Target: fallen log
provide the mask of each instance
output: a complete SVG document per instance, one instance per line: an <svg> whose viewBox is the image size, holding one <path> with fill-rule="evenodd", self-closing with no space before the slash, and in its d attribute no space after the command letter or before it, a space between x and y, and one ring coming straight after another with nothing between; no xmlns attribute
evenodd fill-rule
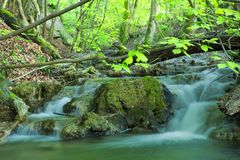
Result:
<svg viewBox="0 0 240 160"><path fill-rule="evenodd" d="M141 51L148 57L150 63L153 62L158 62L174 58L179 57L184 55L183 53L181 54L173 54L172 51L176 47L173 45L167 45L165 46L160 46L145 50ZM219 40L218 44L206 44L214 49L210 50L211 51L220 51L224 50L223 47L223 46L228 50L240 49L240 37L222 36L220 36L222 43ZM210 39L215 37L212 36L210 37L206 37L199 39L195 39L191 40L191 43L196 45L194 46L189 47L188 51L186 52L189 54L200 53L204 52L203 51L199 45L197 45L197 44L201 43L201 41L205 39Z"/></svg>
<svg viewBox="0 0 240 160"><path fill-rule="evenodd" d="M0 65L0 69L7 70L5 69L27 68L31 68L47 66L52 65L58 64L71 63L79 63L84 61L99 60L104 60L108 62L111 62L124 59L125 58L127 58L127 55L116 57L99 57L98 55L94 54L90 54L78 58L70 59L61 59L47 62L41 63L24 64L10 65Z"/></svg>

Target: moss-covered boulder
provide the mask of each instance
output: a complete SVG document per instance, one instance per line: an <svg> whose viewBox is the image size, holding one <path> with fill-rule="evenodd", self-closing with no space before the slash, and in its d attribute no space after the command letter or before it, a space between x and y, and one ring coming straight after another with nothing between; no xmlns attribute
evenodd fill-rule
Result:
<svg viewBox="0 0 240 160"><path fill-rule="evenodd" d="M85 114L81 119L72 121L75 123L70 123L65 125L62 129L60 134L63 139L76 139L80 138L98 136L113 135L113 134L118 132L117 128L104 117L96 114L97 113L92 112L88 112L90 113Z"/></svg>
<svg viewBox="0 0 240 160"><path fill-rule="evenodd" d="M54 132L55 124L55 120L53 119L45 119L47 120L37 121L32 123L31 126L32 126L31 128L38 133L42 135L52 135Z"/></svg>
<svg viewBox="0 0 240 160"><path fill-rule="evenodd" d="M209 136L214 139L229 141L236 141L240 142L240 124L234 123L228 123L223 125L222 125L216 128L211 132Z"/></svg>
<svg viewBox="0 0 240 160"><path fill-rule="evenodd" d="M145 78L129 79L120 79L108 82L100 86L98 90L95 95L95 99L93 101L93 105L95 108L97 113L100 115L109 117L108 119L121 130L129 129L140 130L154 130L158 128L162 124L164 124L172 113L172 109L170 104L168 102L169 97L166 97L166 95L171 96L167 88L156 79L152 77L143 77Z"/></svg>
<svg viewBox="0 0 240 160"><path fill-rule="evenodd" d="M82 95L82 96L75 98L74 98L68 103L63 107L63 112L66 113L76 113L76 114L81 116L88 112L92 110L91 103L92 99L93 101L93 96L91 95Z"/></svg>
<svg viewBox="0 0 240 160"><path fill-rule="evenodd" d="M55 82L48 81L46 82L36 82L24 81L22 82L21 82L12 87L12 92L14 93L21 98L22 98L25 103L30 106L29 111L32 112L36 112L42 109L40 108L43 107L44 103L51 99L51 98L62 89L61 85Z"/></svg>
<svg viewBox="0 0 240 160"><path fill-rule="evenodd" d="M10 135L13 130L15 129L18 124L26 119L28 111L28 107L22 100L11 93L9 94L12 96L7 98L9 99L5 100L0 99L0 143L9 135Z"/></svg>

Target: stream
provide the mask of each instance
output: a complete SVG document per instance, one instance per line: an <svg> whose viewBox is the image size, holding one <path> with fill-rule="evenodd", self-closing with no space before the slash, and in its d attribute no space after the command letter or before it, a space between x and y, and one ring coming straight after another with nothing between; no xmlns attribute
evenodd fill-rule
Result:
<svg viewBox="0 0 240 160"><path fill-rule="evenodd" d="M50 160L75 159L97 160L120 160L124 159L139 160L204 160L239 160L240 150L240 144L229 142L212 140L208 138L210 131L215 127L212 119L214 119L212 112L217 111L217 99L224 94L225 90L232 82L228 78L223 76L230 71L212 69L197 73L179 75L155 77L163 82L176 97L174 104L175 110L175 114L165 128L159 129L160 133L152 134L130 134L126 133L118 135L106 137L91 138L75 141L60 141L58 134L58 129L56 126L56 133L51 136L42 136L32 131L26 126L20 126L15 133L8 138L8 143L0 146L0 160L22 159L27 160L41 160L45 159ZM73 96L62 97L47 104L44 111L38 114L29 115L29 118L33 120L51 117L61 118L61 116L52 114L55 112L61 113L63 105L70 101L72 97L79 95L93 92L100 84L93 84L89 83L84 91L79 91L79 87L72 87Z"/></svg>

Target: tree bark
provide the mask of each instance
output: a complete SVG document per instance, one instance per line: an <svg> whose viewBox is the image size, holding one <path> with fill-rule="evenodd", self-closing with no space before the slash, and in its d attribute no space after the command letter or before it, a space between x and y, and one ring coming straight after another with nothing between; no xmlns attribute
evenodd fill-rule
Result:
<svg viewBox="0 0 240 160"><path fill-rule="evenodd" d="M157 26L155 18L157 13L157 0L152 0L151 3L151 10L149 19L148 26L145 36L144 44L152 44L154 38L154 34L156 31L156 26Z"/></svg>
<svg viewBox="0 0 240 160"><path fill-rule="evenodd" d="M58 18L54 18L52 21L50 28L49 40L52 41L53 39L55 27L56 19ZM58 0L57 5L56 12L58 12L60 8L60 0Z"/></svg>
<svg viewBox="0 0 240 160"><path fill-rule="evenodd" d="M48 0L45 0L44 3L44 17L47 17L47 12L48 4ZM46 31L46 23L47 22L43 23L43 27L42 36L45 37Z"/></svg>

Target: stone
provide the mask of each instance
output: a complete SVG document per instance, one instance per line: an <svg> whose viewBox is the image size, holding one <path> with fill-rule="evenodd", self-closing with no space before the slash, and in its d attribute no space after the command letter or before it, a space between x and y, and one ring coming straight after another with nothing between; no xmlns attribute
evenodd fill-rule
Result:
<svg viewBox="0 0 240 160"><path fill-rule="evenodd" d="M76 113L76 114L81 116L88 112L89 110L90 112L92 108L91 105L91 101L93 100L93 96L89 95L82 95L82 96L75 98L73 98L70 102L65 105L64 104L63 111L65 113Z"/></svg>
<svg viewBox="0 0 240 160"><path fill-rule="evenodd" d="M75 139L88 137L101 136L112 135L118 132L118 131L114 125L108 121L105 117L98 115L97 114L93 112L89 112L83 116L81 120L74 120L70 123L66 124L65 125L62 129L60 133L61 137L64 139Z"/></svg>
<svg viewBox="0 0 240 160"><path fill-rule="evenodd" d="M213 138L214 139L223 140L232 141L236 141L240 142L240 126L235 124L236 123L227 123L227 124L220 126L216 128L210 133L209 137Z"/></svg>
<svg viewBox="0 0 240 160"><path fill-rule="evenodd" d="M172 109L170 104L168 100L171 98L165 96L165 91L168 91L164 85L158 82L158 80L152 77L143 77L145 78L127 79L120 79L111 81L101 85L97 91L95 95L95 99L93 101L93 105L95 109L97 114L108 117L109 121L111 121L114 125L118 126L120 130L132 129L137 128L142 128L146 130L155 130L165 123L166 123L172 113Z"/></svg>
<svg viewBox="0 0 240 160"><path fill-rule="evenodd" d="M53 119L47 119L45 120L33 122L33 123L29 125L33 127L31 128L38 133L42 135L52 135L54 132L55 124L55 120Z"/></svg>
<svg viewBox="0 0 240 160"><path fill-rule="evenodd" d="M46 102L49 100L62 89L61 85L55 82L48 81L46 82L36 82L24 81L22 82L21 82L12 87L12 92L16 94L18 96L23 99L24 102L30 107L29 110L31 112L35 112L40 111L45 103Z"/></svg>
<svg viewBox="0 0 240 160"><path fill-rule="evenodd" d="M240 115L240 85L236 85L238 86L234 87L235 88L226 94L220 99L218 104L219 108L225 115L230 116L234 116L236 117Z"/></svg>

